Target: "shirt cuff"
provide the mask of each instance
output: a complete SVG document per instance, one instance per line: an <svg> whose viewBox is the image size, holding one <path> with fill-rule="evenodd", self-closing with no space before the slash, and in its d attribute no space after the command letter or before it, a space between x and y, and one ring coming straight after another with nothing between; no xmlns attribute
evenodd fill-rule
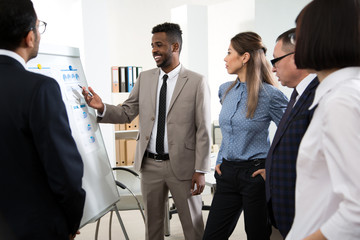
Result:
<svg viewBox="0 0 360 240"><path fill-rule="evenodd" d="M195 170L195 172L200 173L204 173L205 174L209 172L207 171Z"/></svg>
<svg viewBox="0 0 360 240"><path fill-rule="evenodd" d="M102 114L100 114L97 110L97 116L101 118L103 118L105 116L106 110L106 104L104 104L104 110Z"/></svg>

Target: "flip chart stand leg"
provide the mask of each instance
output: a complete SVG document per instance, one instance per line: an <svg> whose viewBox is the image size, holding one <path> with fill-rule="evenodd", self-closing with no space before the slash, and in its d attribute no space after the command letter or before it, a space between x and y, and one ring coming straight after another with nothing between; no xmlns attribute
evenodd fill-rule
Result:
<svg viewBox="0 0 360 240"><path fill-rule="evenodd" d="M120 215L119 212L118 207L117 209L116 203L113 208L116 214L122 229L126 240L129 240L129 238L127 234L126 230Z"/></svg>
<svg viewBox="0 0 360 240"><path fill-rule="evenodd" d="M98 240L98 236L100 223L101 218L100 217L97 221L95 233L95 240Z"/></svg>
<svg viewBox="0 0 360 240"><path fill-rule="evenodd" d="M109 226L109 240L112 240L111 234L112 228L112 221L113 211L110 211Z"/></svg>

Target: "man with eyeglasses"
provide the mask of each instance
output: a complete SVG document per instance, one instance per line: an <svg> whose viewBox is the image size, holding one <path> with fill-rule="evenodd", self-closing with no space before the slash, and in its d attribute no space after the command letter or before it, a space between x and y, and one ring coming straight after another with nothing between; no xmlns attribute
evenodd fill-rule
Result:
<svg viewBox="0 0 360 240"><path fill-rule="evenodd" d="M0 121L0 188L3 194L0 199L0 239L15 240L35 239L40 240L66 240L73 239L77 233L82 216L85 199L85 192L82 188L83 163L71 133L66 110L62 99L59 85L54 79L25 70L25 63L37 56L40 40L40 34L45 31L46 23L38 20L32 2L28 0L0 0L0 80L1 88L0 101L2 105Z"/></svg>
<svg viewBox="0 0 360 240"><path fill-rule="evenodd" d="M291 227L294 217L295 205L296 160L300 142L311 120L314 110L308 110L314 98L315 90L319 83L318 79L314 74L310 74L305 70L297 69L294 59L295 43L295 27L283 33L277 38L274 50L274 58L271 62L275 73L282 85L294 89L290 100L286 110L279 124L266 160L266 191L269 213L273 225L278 228L282 236L285 238Z"/></svg>

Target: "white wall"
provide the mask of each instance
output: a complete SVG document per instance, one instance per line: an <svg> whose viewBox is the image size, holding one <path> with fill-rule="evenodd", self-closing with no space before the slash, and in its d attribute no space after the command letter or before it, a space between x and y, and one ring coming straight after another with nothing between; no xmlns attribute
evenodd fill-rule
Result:
<svg viewBox="0 0 360 240"><path fill-rule="evenodd" d="M171 21L180 25L183 35L183 39L182 50L180 56L181 63L187 68L199 73L208 78L208 10L207 6L193 5L182 5L182 6L171 9Z"/></svg>
<svg viewBox="0 0 360 240"><path fill-rule="evenodd" d="M57 45L70 46L79 48L83 48L83 22L82 13L81 0L32 0L35 9L38 17L41 20L47 22L47 28L45 33L41 35L41 43L53 44Z"/></svg>
<svg viewBox="0 0 360 240"><path fill-rule="evenodd" d="M42 36L42 43L71 46L80 48L81 57L88 83L102 98L106 102L111 103L110 65L132 65L143 66L144 70L156 67L151 52L151 30L153 26L166 21L171 21L172 9L185 5L196 5L207 6L207 19L208 50L198 50L192 45L190 53L199 54L198 61L208 62L207 73L205 69L203 74L208 76L212 95L212 120L217 119L221 107L217 95L219 85L225 81L234 80L236 76L227 74L223 60L226 54L231 37L242 31L255 31L262 36L265 44L268 48L268 59L272 59L272 53L276 37L285 30L295 26L294 21L298 13L311 0L170 0L101 0L33 0L39 19L48 22L47 31ZM102 125L101 129L111 163L115 163L113 125ZM192 69L193 62L188 61L186 67ZM205 30L198 33L204 34Z"/></svg>
<svg viewBox="0 0 360 240"><path fill-rule="evenodd" d="M208 50L209 58L209 81L211 93L212 94L211 105L212 121L217 120L221 109L221 105L218 96L218 90L220 85L225 82L235 80L237 76L228 74L225 65L224 59L227 53L231 38L235 36L238 33L245 31L253 31L255 24L255 0L232 0L210 5L208 8L209 44Z"/></svg>

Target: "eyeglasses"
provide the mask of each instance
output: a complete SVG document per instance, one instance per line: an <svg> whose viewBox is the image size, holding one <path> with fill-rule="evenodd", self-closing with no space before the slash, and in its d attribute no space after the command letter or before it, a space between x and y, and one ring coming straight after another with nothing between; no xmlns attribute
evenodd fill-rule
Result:
<svg viewBox="0 0 360 240"><path fill-rule="evenodd" d="M273 67L275 67L276 62L277 62L286 57L292 54L294 54L294 52L292 52L287 54L286 54L280 57L273 59L270 61Z"/></svg>
<svg viewBox="0 0 360 240"><path fill-rule="evenodd" d="M34 28L31 28L30 31L34 30L37 27L40 34L43 34L45 32L47 24L46 22L39 20L39 25Z"/></svg>
<svg viewBox="0 0 360 240"><path fill-rule="evenodd" d="M290 40L290 43L293 45L297 44L296 43L296 37L295 33L290 33L288 36Z"/></svg>
<svg viewBox="0 0 360 240"><path fill-rule="evenodd" d="M38 29L40 34L42 34L46 31L47 23L43 21L39 21L39 25Z"/></svg>
<svg viewBox="0 0 360 240"><path fill-rule="evenodd" d="M39 20L39 24L38 29L40 34L43 34L45 32L47 24L46 22Z"/></svg>

